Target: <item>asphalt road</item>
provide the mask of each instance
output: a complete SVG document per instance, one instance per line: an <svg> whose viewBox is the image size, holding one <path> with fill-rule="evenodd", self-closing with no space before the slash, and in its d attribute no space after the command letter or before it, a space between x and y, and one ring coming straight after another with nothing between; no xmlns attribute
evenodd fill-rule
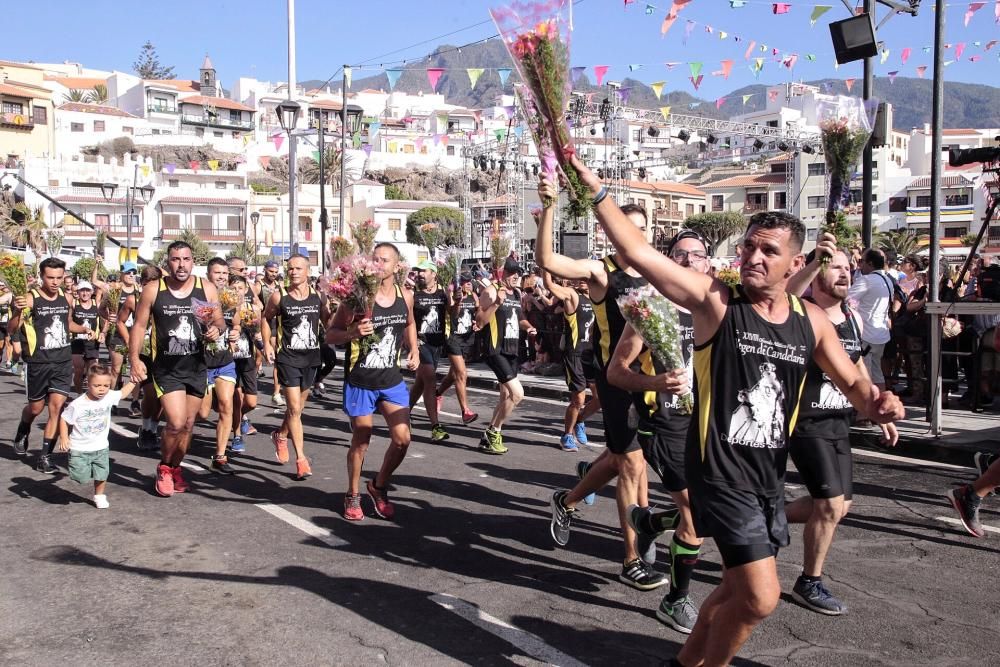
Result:
<svg viewBox="0 0 1000 667"><path fill-rule="evenodd" d="M622 553L611 488L581 512L567 549L556 548L549 535L549 497L554 489L572 485L576 460L597 456L598 446L567 454L557 448L562 409L554 400L527 399L504 432L510 454L492 458L474 450L481 429L460 426L453 396L446 403L452 438L432 445L423 412L416 410L414 445L394 481L395 521L375 519L365 497L366 520L355 525L341 518L348 427L337 396L311 403L306 413L307 451L316 474L304 483L292 480L293 467L277 465L267 434L280 421L265 395L254 417L261 434L249 438L247 454L235 460L238 476L220 478L207 470L213 431L201 424L189 460L192 492L165 500L151 494L156 457L135 450L136 419L119 418L111 441L113 462L108 511L94 509L91 490L62 475L44 476L31 468L42 434L35 429L28 459L17 458L10 447L24 391L14 376L0 376L0 475L7 490L0 497L3 528L0 543L0 665L176 664L478 664L651 665L676 653L684 637L660 624L652 615L664 591L638 593L617 581ZM840 529L826 568L827 585L851 607L846 617L826 618L798 606L786 595L778 609L748 641L737 664L790 665L1000 665L1000 623L997 616L1000 530L978 541L938 517L954 516L942 493L972 475L971 469L861 452L857 455L855 508ZM720 579L719 555L709 544L697 568L692 594L700 602ZM793 527L793 544L779 555L779 574L787 592L800 570L801 527ZM378 431L364 472L372 476L385 448L385 432ZM1000 529L1000 500L989 499L983 521ZM483 415L491 410L491 392L473 391L474 407ZM804 493L790 473L789 496ZM665 497L657 487L652 498L662 505Z"/></svg>

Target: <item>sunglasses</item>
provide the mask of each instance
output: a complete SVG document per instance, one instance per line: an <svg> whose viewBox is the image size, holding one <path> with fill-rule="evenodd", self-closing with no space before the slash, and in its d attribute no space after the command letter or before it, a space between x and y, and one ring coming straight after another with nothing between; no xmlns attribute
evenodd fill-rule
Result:
<svg viewBox="0 0 1000 667"><path fill-rule="evenodd" d="M137 275L137 271L133 270L128 270L130 271L126 271L121 275L129 275L133 276Z"/></svg>

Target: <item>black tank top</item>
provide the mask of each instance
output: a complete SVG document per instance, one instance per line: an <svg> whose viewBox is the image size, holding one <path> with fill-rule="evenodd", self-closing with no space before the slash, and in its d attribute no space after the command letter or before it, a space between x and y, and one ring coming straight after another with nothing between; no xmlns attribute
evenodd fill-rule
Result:
<svg viewBox="0 0 1000 667"><path fill-rule="evenodd" d="M234 346L232 355L235 360L243 360L253 358L254 341L255 331L245 326L241 322L240 335ZM248 291L244 303L244 307L248 308L252 308L255 297L252 293ZM227 326L231 326L231 320L227 318Z"/></svg>
<svg viewBox="0 0 1000 667"><path fill-rule="evenodd" d="M633 393L633 398L640 421L640 429L655 429L667 425L667 423L681 418L688 419L689 415L677 412L679 397L673 394L648 391ZM681 334L681 350L689 380L693 382L694 331L691 313L678 311ZM653 376L666 372L665 366L645 347L638 358L640 371L646 375Z"/></svg>
<svg viewBox="0 0 1000 667"><path fill-rule="evenodd" d="M409 315L407 306L399 286L395 286L395 299L390 307L381 306L376 300L373 305L371 321L374 328L374 335L365 339L354 339L350 341L348 358L345 367L345 381L356 387L373 390L386 389L396 386L403 381L399 366L399 356Z"/></svg>
<svg viewBox="0 0 1000 667"><path fill-rule="evenodd" d="M475 318L478 307L476 299L473 295L469 295L462 298L458 305L457 309L453 311L451 318L450 336L465 339L471 338L475 334L474 329Z"/></svg>
<svg viewBox="0 0 1000 667"><path fill-rule="evenodd" d="M447 298L444 291L439 288L435 291L430 293L420 290L415 292L413 298L413 311L419 339L429 345L436 346L443 345L447 337L448 330L447 321Z"/></svg>
<svg viewBox="0 0 1000 667"><path fill-rule="evenodd" d="M563 313L566 323L566 327L564 335L564 351L569 352L582 353L584 349L591 345L591 330L595 317L593 302L586 295L579 295L579 302L575 312L571 314Z"/></svg>
<svg viewBox="0 0 1000 667"><path fill-rule="evenodd" d="M794 435L830 438L843 438L849 436L850 420L853 408L846 396L836 387L815 361L810 361L807 372L806 383L799 411L799 419ZM838 336L852 363L856 363L861 358L862 346L860 331L854 315L846 304L842 304L841 309L846 319L835 327Z"/></svg>
<svg viewBox="0 0 1000 667"><path fill-rule="evenodd" d="M617 298L649 284L643 277L630 275L619 267L614 255L608 255L603 261L608 283L607 291L603 300L592 302L595 318L595 324L593 334L593 344L595 360L601 369L605 369L624 330L626 321L617 304Z"/></svg>
<svg viewBox="0 0 1000 667"><path fill-rule="evenodd" d="M118 304L118 313L122 310L129 298L134 296L137 299L141 291L134 288L132 292L128 292L123 289L119 297ZM111 327L111 338L115 343L120 344L124 343L127 344L128 340L122 340L118 333L117 326ZM128 318L124 323L127 329L131 329L134 322L134 317L135 307L133 307Z"/></svg>
<svg viewBox="0 0 1000 667"><path fill-rule="evenodd" d="M231 310L223 313L225 324L225 329L221 331L218 339L212 343L205 341L205 363L207 368L212 369L221 368L226 366L233 362L234 358L229 346L228 339L229 332L232 327L233 318L235 315L235 311Z"/></svg>
<svg viewBox="0 0 1000 667"><path fill-rule="evenodd" d="M25 360L31 363L70 363L72 358L69 329L69 316L70 304L63 291L59 290L55 298L51 299L44 298L37 289L32 289L33 305L23 326L26 346L22 350Z"/></svg>
<svg viewBox="0 0 1000 667"><path fill-rule="evenodd" d="M815 339L803 301L789 294L789 315L784 323L770 323L757 313L740 287L732 290L723 320L712 339L694 349L694 371L695 402L685 464L689 479L773 497L783 493L783 481L787 456L786 439L795 428L809 360L813 354Z"/></svg>
<svg viewBox="0 0 1000 667"><path fill-rule="evenodd" d="M286 291L282 289L277 316L278 328L278 350L275 362L298 368L318 367L321 362L319 330L320 326L321 300L317 292L310 287L308 296L302 300L296 300Z"/></svg>
<svg viewBox="0 0 1000 667"><path fill-rule="evenodd" d="M72 321L77 324L82 326L86 326L92 331L98 331L99 327L99 322L98 305L92 299L91 306L86 308L81 305L79 301L75 303L72 316ZM86 339L90 337L86 334L75 334L74 337L78 339Z"/></svg>
<svg viewBox="0 0 1000 667"><path fill-rule="evenodd" d="M520 296L517 291L511 291L504 288L506 292L504 300L495 311L483 333L485 337L487 355L495 355L502 354L516 357L518 353L520 334L521 306ZM502 287L498 282L492 286L498 291Z"/></svg>
<svg viewBox="0 0 1000 667"><path fill-rule="evenodd" d="M205 365L201 326L194 315L192 303L193 299L206 300L201 278L195 277L191 293L184 297L175 297L168 287L165 279L160 279L157 294L151 308L150 349L154 367L193 373L204 372Z"/></svg>

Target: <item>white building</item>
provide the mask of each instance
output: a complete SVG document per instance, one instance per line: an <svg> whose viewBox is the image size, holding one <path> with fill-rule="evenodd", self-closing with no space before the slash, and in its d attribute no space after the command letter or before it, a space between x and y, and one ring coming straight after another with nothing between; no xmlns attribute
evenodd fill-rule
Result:
<svg viewBox="0 0 1000 667"><path fill-rule="evenodd" d="M149 127L144 118L138 117L113 106L67 102L56 107L55 114L55 141L58 153L65 156L79 156L82 148L94 146L102 142L123 136L132 137L146 133Z"/></svg>

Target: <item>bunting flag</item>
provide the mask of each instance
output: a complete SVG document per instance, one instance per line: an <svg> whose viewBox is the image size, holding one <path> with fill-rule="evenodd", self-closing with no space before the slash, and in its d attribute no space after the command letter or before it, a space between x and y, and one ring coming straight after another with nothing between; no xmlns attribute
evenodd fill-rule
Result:
<svg viewBox="0 0 1000 667"><path fill-rule="evenodd" d="M668 63L664 63L666 67L669 71L671 71L678 65L682 63L677 62L666 62Z"/></svg>
<svg viewBox="0 0 1000 667"><path fill-rule="evenodd" d="M665 36L675 21L681 9L682 9L693 0L673 0L671 8L668 12L661 27L661 36Z"/></svg>
<svg viewBox="0 0 1000 667"><path fill-rule="evenodd" d="M578 67L572 67L570 70L570 82L575 84L579 79L579 78L585 71L587 67L580 66Z"/></svg>
<svg viewBox="0 0 1000 667"><path fill-rule="evenodd" d="M398 145L396 141L389 141L387 145L387 149L389 153L393 153L393 154L397 153Z"/></svg>
<svg viewBox="0 0 1000 667"><path fill-rule="evenodd" d="M194 160L193 160L189 162L189 168L194 171L198 171L201 165L200 161Z"/></svg>
<svg viewBox="0 0 1000 667"><path fill-rule="evenodd" d="M656 96L658 100L661 98L662 92L666 82L664 81L659 81L648 84Z"/></svg>
<svg viewBox="0 0 1000 667"><path fill-rule="evenodd" d="M507 132L507 128L500 128L494 131L494 136L498 142L503 141L506 136Z"/></svg>
<svg viewBox="0 0 1000 667"><path fill-rule="evenodd" d="M142 173L144 178L148 178L150 174L151 168L147 165L143 165L141 168Z"/></svg>
<svg viewBox="0 0 1000 667"><path fill-rule="evenodd" d="M448 145L449 140L449 136L446 134L442 134L440 137L440 143L446 146Z"/></svg>
<svg viewBox="0 0 1000 667"><path fill-rule="evenodd" d="M359 149L362 144L362 138L360 132L355 132L352 137L352 149Z"/></svg>
<svg viewBox="0 0 1000 667"><path fill-rule="evenodd" d="M618 95L620 99L623 106L627 106L628 102L632 89L631 87L624 87L618 90Z"/></svg>
<svg viewBox="0 0 1000 667"><path fill-rule="evenodd" d="M732 8L743 8L746 4L746 0L729 0L730 6Z"/></svg>
<svg viewBox="0 0 1000 667"><path fill-rule="evenodd" d="M807 61L816 61L817 58L815 54L807 54L806 57Z"/></svg>
<svg viewBox="0 0 1000 667"><path fill-rule="evenodd" d="M716 100L716 106L717 110L720 109L723 104L726 100L728 98L724 97L721 97Z"/></svg>
<svg viewBox="0 0 1000 667"><path fill-rule="evenodd" d="M909 58L911 54L911 47L907 47L902 49L901 54L901 62L905 65Z"/></svg>
<svg viewBox="0 0 1000 667"><path fill-rule="evenodd" d="M713 31L713 27L710 25L705 25L705 32L709 34L711 34Z"/></svg>
<svg viewBox="0 0 1000 667"><path fill-rule="evenodd" d="M733 60L721 60L722 70L722 74L723 78L728 79L730 75L734 62Z"/></svg>
<svg viewBox="0 0 1000 667"><path fill-rule="evenodd" d="M628 65L630 73L642 68L644 66L641 64L630 64Z"/></svg>
<svg viewBox="0 0 1000 667"><path fill-rule="evenodd" d="M924 78L925 73L927 69L927 66L917 66L916 71L917 73L919 78Z"/></svg>
<svg viewBox="0 0 1000 667"><path fill-rule="evenodd" d="M703 75L698 75L697 77L693 76L689 77L689 79L697 92L703 80Z"/></svg>
<svg viewBox="0 0 1000 667"><path fill-rule="evenodd" d="M691 77L699 77L702 70L703 64L702 62L690 62L689 65Z"/></svg>
<svg viewBox="0 0 1000 667"><path fill-rule="evenodd" d="M512 71L510 68L498 68L497 70L500 80L502 86L505 86L510 75Z"/></svg>
<svg viewBox="0 0 1000 667"><path fill-rule="evenodd" d="M754 59L753 70L758 73L763 69L764 65L764 58L758 58L760 57Z"/></svg>
<svg viewBox="0 0 1000 667"><path fill-rule="evenodd" d="M280 151L282 145L284 141L284 136L280 134L276 134L271 137L273 143L276 151Z"/></svg>
<svg viewBox="0 0 1000 667"><path fill-rule="evenodd" d="M164 166L168 174L173 174L176 168L176 163L166 163Z"/></svg>
<svg viewBox="0 0 1000 667"><path fill-rule="evenodd" d="M728 33L724 31L719 31L718 35L719 33L720 40L724 40L728 37Z"/></svg>
<svg viewBox="0 0 1000 667"><path fill-rule="evenodd" d="M768 101L773 102L777 100L779 92L779 90L775 89L771 89L767 91L768 97Z"/></svg>
<svg viewBox="0 0 1000 667"><path fill-rule="evenodd" d="M968 27L970 21L974 14L985 6L985 2L971 2L968 7L964 15L964 26Z"/></svg>
<svg viewBox="0 0 1000 667"><path fill-rule="evenodd" d="M363 153L364 152L366 156L366 157L370 157L373 147L371 144L366 144L362 146Z"/></svg>
<svg viewBox="0 0 1000 667"><path fill-rule="evenodd" d="M418 153L422 151L424 140L422 137L419 137L414 140L415 149Z"/></svg>
<svg viewBox="0 0 1000 667"><path fill-rule="evenodd" d="M944 67L948 67L949 66L955 62L955 60L948 60L943 63Z"/></svg>
<svg viewBox="0 0 1000 667"><path fill-rule="evenodd" d="M793 54L783 59L783 64L786 68L790 70L794 68L795 63L796 63L798 58L798 54Z"/></svg>
<svg viewBox="0 0 1000 667"><path fill-rule="evenodd" d="M897 71L891 71L887 73L890 83L891 84L893 84L895 79L899 72Z"/></svg>
<svg viewBox="0 0 1000 667"><path fill-rule="evenodd" d="M207 163L208 166L211 171L217 171L219 167L219 161L217 160L208 160Z"/></svg>
<svg viewBox="0 0 1000 667"><path fill-rule="evenodd" d="M243 135L242 139L244 147L245 146L247 146L250 140L250 136L248 135Z"/></svg>
<svg viewBox="0 0 1000 667"><path fill-rule="evenodd" d="M513 119L516 109L514 105L505 105L503 109L508 119Z"/></svg>
<svg viewBox="0 0 1000 667"><path fill-rule="evenodd" d="M689 104L689 108L692 109L699 108L697 107L701 106L701 102L695 102Z"/></svg>
<svg viewBox="0 0 1000 667"><path fill-rule="evenodd" d="M753 97L753 94L744 94L742 97L742 102L743 106L746 106L747 102Z"/></svg>
<svg viewBox="0 0 1000 667"><path fill-rule="evenodd" d="M996 40L990 40L986 45L984 50L989 51L1000 42L1000 41ZM998 6L1000 6L1000 2L998 2Z"/></svg>
<svg viewBox="0 0 1000 667"><path fill-rule="evenodd" d="M258 162L261 167L266 170L269 166L271 158L270 156L261 156L258 158ZM173 173L171 169L168 173Z"/></svg>
<svg viewBox="0 0 1000 667"><path fill-rule="evenodd" d="M470 88L475 88L476 84L483 73L485 69L481 68L468 68L467 71L470 81Z"/></svg>
<svg viewBox="0 0 1000 667"><path fill-rule="evenodd" d="M437 87L441 77L445 70L441 68L428 68L426 71L427 77L433 92L437 93Z"/></svg>
<svg viewBox="0 0 1000 667"><path fill-rule="evenodd" d="M402 69L386 69L385 72L388 79L388 84L391 92L394 88L399 79L402 74Z"/></svg>
<svg viewBox="0 0 1000 667"><path fill-rule="evenodd" d="M682 41L686 46L687 41L693 30L696 25L694 21L688 20L686 23L684 36Z"/></svg>
<svg viewBox="0 0 1000 667"><path fill-rule="evenodd" d="M755 41L751 40L751 41L745 53L745 60L749 60L752 53L756 45Z"/></svg>
<svg viewBox="0 0 1000 667"><path fill-rule="evenodd" d="M821 17L833 7L825 5L816 5L813 10L810 17L810 26L814 26L820 17Z"/></svg>
<svg viewBox="0 0 1000 667"><path fill-rule="evenodd" d="M610 66L604 65L597 65L593 67L595 75L596 80L596 84L599 88L601 86L604 78Z"/></svg>
<svg viewBox="0 0 1000 667"><path fill-rule="evenodd" d="M996 4L995 5L995 23L1000 24L1000 0L997 0Z"/></svg>
<svg viewBox="0 0 1000 667"><path fill-rule="evenodd" d="M972 62L978 62L981 60L982 56L978 55L974 55L968 59Z"/></svg>
<svg viewBox="0 0 1000 667"><path fill-rule="evenodd" d="M789 13L791 7L791 3L772 3L772 12L776 15Z"/></svg>
<svg viewBox="0 0 1000 667"><path fill-rule="evenodd" d="M855 82L855 78L849 78L844 81L848 92L850 92Z"/></svg>
<svg viewBox="0 0 1000 667"><path fill-rule="evenodd" d="M317 149L317 151L313 151L311 152L312 158L315 162L319 163L320 159L320 153Z"/></svg>
<svg viewBox="0 0 1000 667"><path fill-rule="evenodd" d="M351 88L352 78L352 68L348 66L344 67L343 77L344 83L347 89Z"/></svg>
<svg viewBox="0 0 1000 667"><path fill-rule="evenodd" d="M955 58L956 60L960 59L966 47L966 42L960 42L955 45Z"/></svg>
<svg viewBox="0 0 1000 667"><path fill-rule="evenodd" d="M645 14L648 15L652 15L654 12L656 8L655 6L647 4L645 8Z"/></svg>
<svg viewBox="0 0 1000 667"><path fill-rule="evenodd" d="M381 126L381 122L372 122L369 126L368 134L370 139L375 137L379 131Z"/></svg>
<svg viewBox="0 0 1000 667"><path fill-rule="evenodd" d="M520 138L523 134L524 127L521 125L517 125L514 129L514 133L516 137Z"/></svg>
<svg viewBox="0 0 1000 667"><path fill-rule="evenodd" d="M664 120L667 120L671 110L671 106L664 106L659 108Z"/></svg>
<svg viewBox="0 0 1000 667"><path fill-rule="evenodd" d="M888 49L883 49L881 53L880 64L884 64L886 63L888 59L890 54L890 50Z"/></svg>

